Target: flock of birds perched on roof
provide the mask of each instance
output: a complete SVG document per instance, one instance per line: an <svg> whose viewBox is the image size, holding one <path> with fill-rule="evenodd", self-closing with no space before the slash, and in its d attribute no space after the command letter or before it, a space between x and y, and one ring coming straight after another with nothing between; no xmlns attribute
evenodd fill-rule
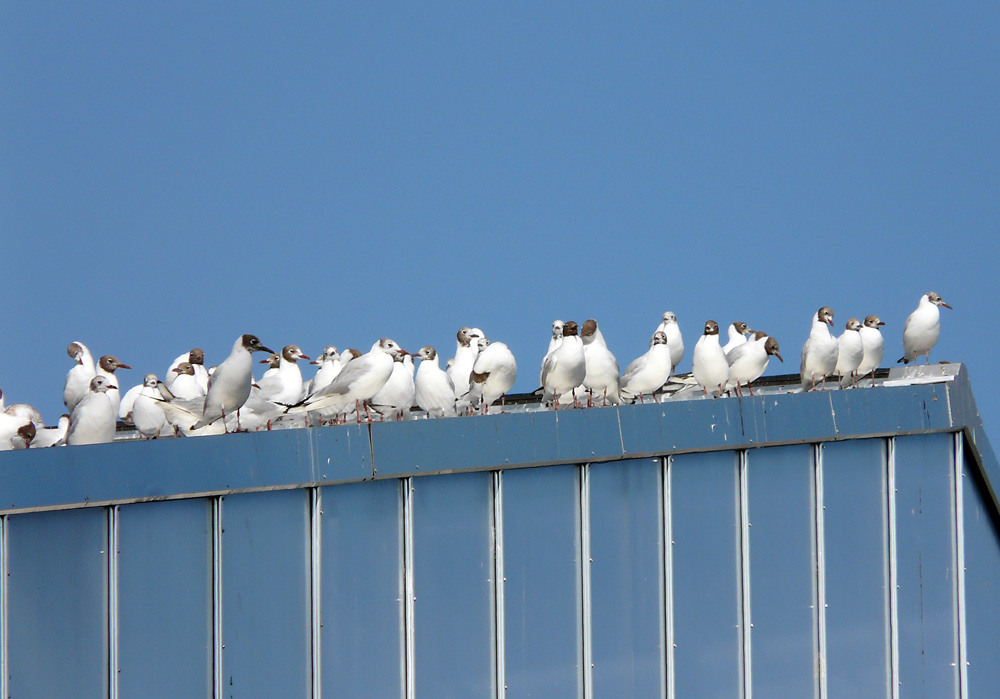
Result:
<svg viewBox="0 0 1000 699"><path fill-rule="evenodd" d="M388 338L379 339L366 354L354 349L341 353L331 345L312 363L320 367L312 378L305 382L297 362L310 359L294 344L274 353L251 333L238 337L229 356L215 368L205 369L203 350L195 348L176 358L161 382L155 374L146 374L143 383L120 395L116 370L132 368L113 356L105 355L96 362L83 342L70 343L67 354L75 361L66 378L63 398L68 411L55 427L45 427L37 410L25 404L6 406L0 391L0 450L112 442L119 417L145 438L173 435L193 436L263 429L417 417L437 418L487 413L499 399L503 413L505 396L515 383L518 364L503 342L491 342L478 327L459 329L455 355L442 370L436 350L427 345L413 355ZM674 373L684 354L684 345L674 312L666 312L650 341L649 350L629 364L623 374L596 322L555 321L539 379L543 406L553 409L615 405L659 399L700 387L704 396L741 395L764 373L772 355L782 361L778 340L739 321L728 325L728 343L721 345L718 323L709 319L693 351L691 374L678 376ZM856 386L881 364L884 349L880 318L870 314L863 322L851 317L839 338L832 334L834 311L825 305L814 314L809 336L802 349L800 371L802 390L814 390L835 375L838 388ZM907 364L923 354L927 360L940 335L939 307L952 308L936 293L928 292L907 319L903 334L904 356L897 361ZM270 368L255 382L252 354L266 351ZM414 356L422 360L414 372Z"/></svg>

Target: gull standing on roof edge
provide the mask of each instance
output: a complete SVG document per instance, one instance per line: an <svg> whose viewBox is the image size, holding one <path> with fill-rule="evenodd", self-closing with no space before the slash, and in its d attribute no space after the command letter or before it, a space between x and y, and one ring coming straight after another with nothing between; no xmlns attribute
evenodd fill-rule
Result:
<svg viewBox="0 0 1000 699"><path fill-rule="evenodd" d="M78 402L90 392L90 380L96 375L95 363L89 350L82 342L74 341L68 346L67 353L76 363L67 374L64 386L64 403L71 412Z"/></svg>
<svg viewBox="0 0 1000 699"><path fill-rule="evenodd" d="M473 328L463 327L456 334L457 341L455 354L452 364L448 367L447 372L455 387L455 394L459 401L459 409L462 410L468 407L468 403L465 397L469 391L472 366L479 352L476 340L483 336Z"/></svg>
<svg viewBox="0 0 1000 699"><path fill-rule="evenodd" d="M582 341L578 334L578 324L573 321L566 321L563 327L563 339L555 351L545 357L540 376L543 392L543 400L552 402L554 408L558 410L562 397L573 394L574 389L582 385L586 375L586 360Z"/></svg>
<svg viewBox="0 0 1000 699"><path fill-rule="evenodd" d="M838 339L838 358L835 370L838 376L838 382L841 387L845 387L845 377L848 384L856 384L858 376L858 369L864 356L864 346L860 331L863 325L856 318L852 318L847 321L844 331Z"/></svg>
<svg viewBox="0 0 1000 699"><path fill-rule="evenodd" d="M408 418L410 409L414 402L415 391L414 368L412 356L407 352L395 357L393 367L389 378L383 386L369 401L372 408L378 412L382 420L393 419L400 421Z"/></svg>
<svg viewBox="0 0 1000 699"><path fill-rule="evenodd" d="M160 388L161 384L155 374L146 374L142 387L133 404L132 415L132 421L137 431L144 437L148 439L155 438L166 431L169 425L166 415L162 406L162 394Z"/></svg>
<svg viewBox="0 0 1000 699"><path fill-rule="evenodd" d="M874 373L881 363L884 355L884 340L879 327L886 325L876 315L870 315L865 318L863 326L860 330L864 351L863 359L857 371L858 377L862 378L868 374L872 374L872 386L874 386Z"/></svg>
<svg viewBox="0 0 1000 699"><path fill-rule="evenodd" d="M255 335L245 334L237 338L229 355L210 376L202 418L187 429L197 430L236 412L239 420L238 411L246 402L250 395L252 380L252 352L274 352L264 346Z"/></svg>
<svg viewBox="0 0 1000 699"><path fill-rule="evenodd" d="M172 385L174 380L178 374L173 370L183 362L188 362L192 367L192 373L200 387L200 391L201 395L206 394L209 377L209 373L204 364L204 353L202 349L198 348L193 348L188 352L177 357L168 368L163 383L172 390Z"/></svg>
<svg viewBox="0 0 1000 699"><path fill-rule="evenodd" d="M952 309L936 292L928 292L921 297L917 309L910 314L905 323L903 336L904 354L897 362L907 364L915 360L921 354L925 355L927 364L929 364L929 354L938 341L940 333L940 317L939 306Z"/></svg>
<svg viewBox="0 0 1000 699"><path fill-rule="evenodd" d="M633 402L637 397L642 404L644 394L653 394L660 389L670 376L672 362L666 334L661 331L656 331L652 339L652 344L646 353L635 359L629 364L620 380L620 392L622 397Z"/></svg>
<svg viewBox="0 0 1000 699"><path fill-rule="evenodd" d="M748 337L752 332L748 325L741 321L735 321L728 326L728 343L722 348L727 355L735 348L748 342Z"/></svg>
<svg viewBox="0 0 1000 699"><path fill-rule="evenodd" d="M488 414L489 407L498 399L502 400L501 413L505 412L504 399L505 395L514 385L517 375L517 365L513 354L504 342L490 342L479 354L474 363L470 377L470 397L473 408L479 407L483 414Z"/></svg>
<svg viewBox="0 0 1000 699"><path fill-rule="evenodd" d="M802 348L800 368L800 376L803 390L814 390L817 382L821 380L825 389L825 377L835 372L839 354L839 347L837 339L832 335L829 329L833 324L834 313L830 307L823 306L814 314L809 337Z"/></svg>
<svg viewBox="0 0 1000 699"><path fill-rule="evenodd" d="M594 405L594 396L600 396L604 407L610 402L615 405L621 404L619 366L615 357L608 348L606 343L595 319L589 319L583 323L581 338L584 347L586 370L583 386L588 392L588 405Z"/></svg>
<svg viewBox="0 0 1000 699"><path fill-rule="evenodd" d="M550 354L561 342L563 338L563 330L564 322L558 319L552 322L552 335L546 355Z"/></svg>
<svg viewBox="0 0 1000 699"><path fill-rule="evenodd" d="M315 375L306 383L305 392L307 396L328 385L339 373L342 367L341 356L336 347L331 345L325 347L320 356L309 363L319 367Z"/></svg>
<svg viewBox="0 0 1000 699"><path fill-rule="evenodd" d="M196 377L194 367L187 361L181 363L169 372L175 377L168 389L173 396L181 400L187 401L206 396Z"/></svg>
<svg viewBox="0 0 1000 699"><path fill-rule="evenodd" d="M742 387L746 387L753 397L751 383L759 378L767 368L770 356L775 356L783 363L778 342L763 332L758 331L745 343L734 348L726 357L730 367L730 373L727 389L735 387L737 396L742 396Z"/></svg>
<svg viewBox="0 0 1000 699"><path fill-rule="evenodd" d="M681 333L676 316L673 312L667 311L662 316L662 321L655 331L664 332L667 338L667 344L670 351L672 368L670 373L673 374L683 358L684 352L684 346ZM650 340L650 347L654 343Z"/></svg>
<svg viewBox="0 0 1000 699"><path fill-rule="evenodd" d="M117 387L118 382L114 372L118 369L131 369L131 366L123 363L112 355L103 355L97 363L96 371L96 375L104 376L113 387L106 392L116 415L118 414L121 398L121 394Z"/></svg>
<svg viewBox="0 0 1000 699"><path fill-rule="evenodd" d="M430 346L423 346L417 356L422 360L416 372L415 383L415 402L419 407L427 412L428 418L445 417L453 417L457 415L454 385L445 371L439 367L439 358L434 348Z"/></svg>
<svg viewBox="0 0 1000 699"><path fill-rule="evenodd" d="M297 345L289 344L284 347L278 355L278 368L269 376L262 377L257 383L260 397L265 400L277 403L292 404L302 399L303 389L303 381L300 368L297 363L300 359L310 360Z"/></svg>
<svg viewBox="0 0 1000 699"><path fill-rule="evenodd" d="M66 437L67 445L94 444L112 442L116 427L116 414L106 392L115 386L105 376L96 376L91 380L88 394L79 401L71 413Z"/></svg>
<svg viewBox="0 0 1000 699"><path fill-rule="evenodd" d="M699 339L693 351L692 364L692 374L698 384L702 386L704 395L709 396L709 387L716 396L721 396L729 379L729 365L719 339L719 325L713 320L708 320L705 325L703 334Z"/></svg>

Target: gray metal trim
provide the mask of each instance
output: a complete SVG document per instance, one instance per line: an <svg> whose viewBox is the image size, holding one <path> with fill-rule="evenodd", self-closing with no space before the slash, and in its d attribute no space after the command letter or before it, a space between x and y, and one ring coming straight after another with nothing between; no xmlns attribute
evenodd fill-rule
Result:
<svg viewBox="0 0 1000 699"><path fill-rule="evenodd" d="M492 526L494 551L493 564L494 590L493 588L495 649L494 661L495 699L505 699L506 693L505 668L505 593L503 523L503 471L494 471L493 476L493 497Z"/></svg>
<svg viewBox="0 0 1000 699"><path fill-rule="evenodd" d="M322 531L322 488L312 488L310 494L311 520L311 623L311 638L312 694L315 699L320 699L322 691L322 664L321 643L322 619L321 615L322 605L321 595L322 545L321 535Z"/></svg>
<svg viewBox="0 0 1000 699"><path fill-rule="evenodd" d="M581 602L582 654L582 683L584 699L593 698L593 648L591 606L591 562L592 564L590 533L590 465L584 464L578 467L579 473L580 501L579 499L580 526Z"/></svg>
<svg viewBox="0 0 1000 699"><path fill-rule="evenodd" d="M956 527L955 525L956 572L957 634L959 694L960 699L969 699L968 674L968 654L966 633L967 619L965 563L964 510L964 436L962 432L957 432L954 437L953 459L954 463L954 487Z"/></svg>
<svg viewBox="0 0 1000 699"><path fill-rule="evenodd" d="M895 444L895 440L891 437L887 442L887 535L888 541L887 564L889 581L887 602L889 607L888 622L889 627L887 633L888 637L890 666L888 674L890 685L890 699L899 699L900 673L898 628L899 630L898 607L898 571L896 517Z"/></svg>
<svg viewBox="0 0 1000 699"><path fill-rule="evenodd" d="M108 686L110 699L117 699L119 692L118 633L119 629L118 608L119 593L118 576L118 506L111 506L107 510L108 600Z"/></svg>
<svg viewBox="0 0 1000 699"><path fill-rule="evenodd" d="M817 687L819 699L824 699L828 696L827 681L826 604L825 565L825 545L823 471L822 444L816 444L813 449L814 469L815 510L814 519L815 570L817 642Z"/></svg>
<svg viewBox="0 0 1000 699"><path fill-rule="evenodd" d="M10 697L9 680L10 671L9 662L9 627L8 623L10 598L9 593L9 532L7 516L0 516L0 697Z"/></svg>
<svg viewBox="0 0 1000 699"><path fill-rule="evenodd" d="M750 602L750 527L748 505L748 455L746 450L740 450L739 455L740 531L741 602L743 631L742 662L743 699L752 699L752 620Z"/></svg>
<svg viewBox="0 0 1000 699"><path fill-rule="evenodd" d="M403 662L404 690L406 699L415 699L415 605L413 545L412 478L401 479L402 517L403 569L404 618L403 631L404 645Z"/></svg>
<svg viewBox="0 0 1000 699"><path fill-rule="evenodd" d="M223 496L213 498L212 505L212 537L213 633L213 663L214 695L215 699L224 699L223 660L224 641L223 637L222 572Z"/></svg>
<svg viewBox="0 0 1000 699"><path fill-rule="evenodd" d="M666 457L661 461L662 477L661 489L662 505L661 511L662 519L662 548L661 552L663 569L663 615L661 621L665 656L664 691L667 699L674 699L676 695L675 680L675 658L674 611L673 566L672 501L671 481L673 457Z"/></svg>

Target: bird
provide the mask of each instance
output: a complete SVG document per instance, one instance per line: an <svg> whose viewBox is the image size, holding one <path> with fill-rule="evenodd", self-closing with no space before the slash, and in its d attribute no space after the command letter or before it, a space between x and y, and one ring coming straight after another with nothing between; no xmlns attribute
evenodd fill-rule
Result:
<svg viewBox="0 0 1000 699"><path fill-rule="evenodd" d="M31 448L42 448L54 446L64 446L66 442L66 436L69 424L69 414L63 414L60 417L56 426L46 427L40 427L36 425L36 431L34 437L31 442Z"/></svg>
<svg viewBox="0 0 1000 699"><path fill-rule="evenodd" d="M835 371L839 354L839 346L837 340L831 333L829 328L833 323L834 312L830 307L823 306L814 314L810 334L802 349L801 355L800 374L803 390L814 390L817 382L821 380L825 388L825 377Z"/></svg>
<svg viewBox="0 0 1000 699"><path fill-rule="evenodd" d="M0 413L15 417L18 417L30 421L37 427L43 427L44 423L40 412L32 406L22 403L13 404L9 406L5 406L5 401L2 390L0 390Z"/></svg>
<svg viewBox="0 0 1000 699"><path fill-rule="evenodd" d="M181 400L193 400L197 398L206 396L195 374L194 366L187 361L179 363L175 368L169 371L175 378L168 388L173 396Z"/></svg>
<svg viewBox="0 0 1000 699"><path fill-rule="evenodd" d="M563 330L564 322L558 319L553 321L552 326L552 335L546 355L550 353L561 343L563 336Z"/></svg>
<svg viewBox="0 0 1000 699"><path fill-rule="evenodd" d="M398 421L406 418L414 402L415 389L413 357L406 353L394 357L394 364L389 378L379 391L371 398L369 402L373 409L380 414L383 420L390 418Z"/></svg>
<svg viewBox="0 0 1000 699"><path fill-rule="evenodd" d="M78 401L70 415L66 438L67 444L71 446L79 445L105 443L113 440L116 427L116 413L106 392L117 387L105 377L98 375L91 380L88 394Z"/></svg>
<svg viewBox="0 0 1000 699"><path fill-rule="evenodd" d="M194 377L201 388L201 395L206 394L209 377L209 373L204 364L204 353L202 349L198 348L193 348L188 352L177 357L168 368L163 383L172 390L172 384L177 375L173 370L182 362L187 362L191 364Z"/></svg>
<svg viewBox="0 0 1000 699"><path fill-rule="evenodd" d="M27 448L35 434L35 425L28 416L14 412L9 412L5 409L0 412L0 451Z"/></svg>
<svg viewBox="0 0 1000 699"><path fill-rule="evenodd" d="M483 414L488 414L489 407L499 399L501 400L501 413L505 411L504 396L514 385L517 375L517 364L513 354L504 342L490 342L479 354L473 365L470 378L470 402L474 408L478 407Z"/></svg>
<svg viewBox="0 0 1000 699"><path fill-rule="evenodd" d="M252 352L274 352L262 345L260 340L252 334L242 334L235 342L230 354L210 376L201 419L187 429L194 430L207 426L235 412L239 421L238 411L246 402L249 397L252 383Z"/></svg>
<svg viewBox="0 0 1000 699"><path fill-rule="evenodd" d="M415 382L415 401L417 406L426 411L429 418L452 417L457 416L455 389L451 379L445 371L440 368L438 356L433 346L423 346L418 353L421 362L416 371Z"/></svg>
<svg viewBox="0 0 1000 699"><path fill-rule="evenodd" d="M741 321L735 321L728 326L728 340L727 344L723 346L723 350L727 355L736 347L746 343L748 341L748 337L752 332L747 324Z"/></svg>
<svg viewBox="0 0 1000 699"><path fill-rule="evenodd" d="M297 345L289 344L284 347L278 355L278 365L273 374L263 376L257 383L260 397L271 402L287 404L295 403L303 397L303 381L300 368L297 363L300 359L310 360Z"/></svg>
<svg viewBox="0 0 1000 699"><path fill-rule="evenodd" d="M558 409L562 398L583 384L586 374L586 360L582 341L578 334L578 324L574 321L566 321L563 326L563 340L555 350L544 358L540 376L543 392L543 400L553 403L553 408Z"/></svg>
<svg viewBox="0 0 1000 699"><path fill-rule="evenodd" d="M864 348L860 330L862 326L861 322L855 318L851 318L846 323L845 330L838 339L838 359L834 370L838 375L838 383L842 387L847 383L856 383L858 369L864 356Z"/></svg>
<svg viewBox="0 0 1000 699"><path fill-rule="evenodd" d="M660 388L669 378L672 366L670 351L666 334L661 331L656 331L652 339L652 345L645 353L631 362L626 369L620 380L620 390L623 397L633 401L637 397L642 404L644 394L652 394Z"/></svg>
<svg viewBox="0 0 1000 699"><path fill-rule="evenodd" d="M925 355L928 365L930 351L937 344L940 334L939 307L951 308L936 292L928 292L921 297L917 308L910 314L905 323L903 336L904 354L897 362L906 364L916 360L918 355Z"/></svg>
<svg viewBox="0 0 1000 699"><path fill-rule="evenodd" d="M684 346L681 333L676 316L673 312L669 311L662 314L662 321L655 331L664 332L667 338L667 345L670 350L672 367L671 371L672 375L683 358L684 352Z"/></svg>
<svg viewBox="0 0 1000 699"><path fill-rule="evenodd" d="M287 409L289 413L316 411L339 414L356 408L359 419L362 406L370 420L367 403L385 384L391 376L395 357L406 353L396 342L388 338L382 338L374 344L369 352L349 362L329 385Z"/></svg>
<svg viewBox="0 0 1000 699"><path fill-rule="evenodd" d="M117 386L117 382L115 372L118 369L132 369L129 365L125 364L112 355L104 355L99 360L96 367L96 375L104 376L112 384ZM107 395L117 416L119 409L121 399L121 395L117 387L106 391Z"/></svg>
<svg viewBox="0 0 1000 699"><path fill-rule="evenodd" d="M138 432L145 438L155 438L165 431L169 425L166 414L162 406L164 397L160 389L163 385L155 374L150 373L145 376L140 392L135 398L132 411L132 422ZM189 362L182 363L190 366Z"/></svg>
<svg viewBox="0 0 1000 699"><path fill-rule="evenodd" d="M310 395L316 391L328 385L342 369L343 362L336 346L330 345L325 347L323 351L317 359L311 361L310 363L319 367L316 373L313 377L307 384L304 390L306 395Z"/></svg>
<svg viewBox="0 0 1000 699"><path fill-rule="evenodd" d="M713 320L708 320L705 324L704 330L693 351L692 366L692 374L697 383L703 387L703 393L707 397L709 388L720 397L729 379L729 365L724 351L719 340L719 325Z"/></svg>
<svg viewBox="0 0 1000 699"><path fill-rule="evenodd" d="M461 327L456 335L457 339L456 352L452 364L447 368L447 372L455 387L456 398L459 398L460 408L467 408L467 402L463 405L463 398L469 391L472 366L478 353L478 348L475 341L483 335L468 327Z"/></svg>
<svg viewBox="0 0 1000 699"><path fill-rule="evenodd" d="M589 405L594 405L594 395L601 396L603 406L610 402L615 405L621 403L619 375L620 369L614 354L609 350L595 319L589 319L582 325L581 338L584 348L586 371L583 386L588 392Z"/></svg>
<svg viewBox="0 0 1000 699"><path fill-rule="evenodd" d="M871 373L873 379L872 383L874 387L874 373L881 363L884 353L884 340L879 328L885 325L877 315L868 315L865 320L860 332L864 350L864 355L857 372L858 377L863 377Z"/></svg>
<svg viewBox="0 0 1000 699"><path fill-rule="evenodd" d="M777 340L758 330L744 343L734 348L726 357L730 368L727 388L735 387L737 395L742 395L742 387L746 386L753 397L751 383L760 377L767 368L770 356L775 356L783 362Z"/></svg>
<svg viewBox="0 0 1000 699"><path fill-rule="evenodd" d="M76 362L67 374L64 385L64 404L71 412L76 405L89 391L90 381L97 374L93 358L88 348L81 342L76 341L69 344L67 354Z"/></svg>
<svg viewBox="0 0 1000 699"><path fill-rule="evenodd" d="M16 433L9 439L10 449L15 450L26 449L30 447L36 435L36 429L34 424L30 421L17 428Z"/></svg>

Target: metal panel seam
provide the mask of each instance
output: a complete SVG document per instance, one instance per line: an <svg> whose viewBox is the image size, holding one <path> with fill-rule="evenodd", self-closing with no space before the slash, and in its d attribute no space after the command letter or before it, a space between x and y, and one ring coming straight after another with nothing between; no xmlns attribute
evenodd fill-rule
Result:
<svg viewBox="0 0 1000 699"><path fill-rule="evenodd" d="M752 620L750 604L750 561L748 495L748 450L740 450L738 466L739 483L740 535L741 600L742 626L742 659L743 699L752 699Z"/></svg>
<svg viewBox="0 0 1000 699"><path fill-rule="evenodd" d="M415 598L413 564L413 524L412 501L412 478L401 479L402 513L404 621L403 633L404 637L404 689L406 699L415 699L415 631L414 627L415 613Z"/></svg>
<svg viewBox="0 0 1000 699"><path fill-rule="evenodd" d="M593 657L591 603L591 564L590 519L590 501L589 464L579 465L580 503L580 541L581 581L581 603L583 694L584 699L590 699L593 695Z"/></svg>
<svg viewBox="0 0 1000 699"><path fill-rule="evenodd" d="M505 589L503 527L503 471L494 471L493 476L493 516L494 570L494 610L495 654L494 658L495 668L495 699L504 699L506 695L505 670Z"/></svg>
<svg viewBox="0 0 1000 699"><path fill-rule="evenodd" d="M321 568L322 496L321 488L313 487L310 494L311 516L311 610L312 691L314 699L320 699L322 691L321 674L322 670L321 639L322 620L321 615Z"/></svg>
<svg viewBox="0 0 1000 699"><path fill-rule="evenodd" d="M9 627L8 623L10 598L9 593L9 520L8 516L1 516L0 521L0 674L0 696L5 698L10 696L9 685Z"/></svg>
<svg viewBox="0 0 1000 699"><path fill-rule="evenodd" d="M964 521L964 490L962 481L965 477L963 468L964 458L963 432L957 432L953 438L954 488L956 527L955 531L956 569L956 582L958 667L959 695L960 699L969 699L968 682L968 660L966 631L967 621L967 612L965 588Z"/></svg>
<svg viewBox="0 0 1000 699"><path fill-rule="evenodd" d="M118 505L107 508L108 598L108 687L110 699L117 699L118 695L118 597Z"/></svg>
<svg viewBox="0 0 1000 699"><path fill-rule="evenodd" d="M888 594L889 613L888 618L889 667L890 695L891 699L899 699L900 673L899 665L898 614L898 573L896 519L895 451L895 440L891 437L887 442L887 522L889 589Z"/></svg>
<svg viewBox="0 0 1000 699"><path fill-rule="evenodd" d="M816 580L817 666L818 693L819 699L824 699L828 696L827 687L826 609L825 564L825 547L823 471L822 444L816 444L813 451L814 464L815 508L815 546Z"/></svg>
<svg viewBox="0 0 1000 699"><path fill-rule="evenodd" d="M224 647L222 618L223 614L222 605L222 519L223 495L212 499L212 572L213 586L212 590L213 618L213 685L215 699L223 699L224 693L223 670L223 651Z"/></svg>
<svg viewBox="0 0 1000 699"><path fill-rule="evenodd" d="M664 663L666 668L665 677L665 694L668 699L675 699L675 684L674 651L675 645L673 603L673 547L671 493L671 468L673 457L668 457L661 459L662 477L662 531L663 541L662 560L664 575L663 584L664 616L662 620L665 651Z"/></svg>

